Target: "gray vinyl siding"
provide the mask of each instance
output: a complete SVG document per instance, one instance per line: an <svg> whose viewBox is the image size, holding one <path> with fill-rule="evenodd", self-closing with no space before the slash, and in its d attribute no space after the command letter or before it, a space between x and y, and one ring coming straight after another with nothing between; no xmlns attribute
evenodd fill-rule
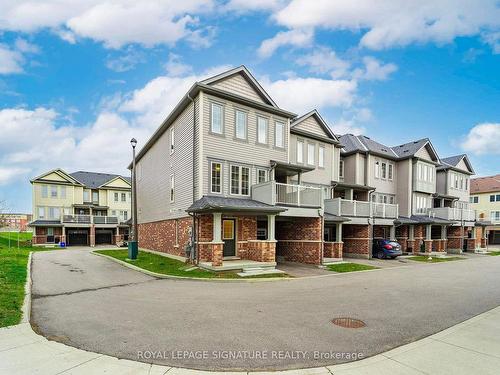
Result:
<svg viewBox="0 0 500 375"><path fill-rule="evenodd" d="M144 223L188 216L185 211L192 203L193 188L193 104L189 104L186 108L173 123L153 145L138 163L137 195L138 199L138 223ZM175 201L170 204L170 177L174 173L175 185ZM170 130L173 126L175 130L175 152L170 155Z"/></svg>
<svg viewBox="0 0 500 375"><path fill-rule="evenodd" d="M398 179L397 187L396 192L397 192L396 201L399 205L399 215L407 217L411 216L412 210L412 179L413 174L412 170L413 166L412 159L406 159L398 162L396 167Z"/></svg>
<svg viewBox="0 0 500 375"><path fill-rule="evenodd" d="M265 103L261 97L246 80L241 74L237 74L213 84L212 85L213 87L239 95L249 99L257 101L261 103Z"/></svg>
<svg viewBox="0 0 500 375"><path fill-rule="evenodd" d="M397 191L397 178L398 174L397 169L397 162L392 160L387 159L376 156L371 156L369 168L370 168L368 185L376 188L377 193L394 195ZM380 165L380 173L379 178L375 178L375 163L378 161ZM384 180L382 177L382 172L381 168L382 163L386 163L387 166L386 177ZM389 168L389 164L393 164L393 179L391 180L388 179Z"/></svg>
<svg viewBox="0 0 500 375"><path fill-rule="evenodd" d="M210 166L210 160L224 160L222 178L225 195L229 194L229 162L251 166L250 182L255 184L257 166L269 168L271 160L287 162L288 156L287 150L288 144L288 122L286 118L274 115L246 106L204 94L203 99L203 142L202 151L203 187L202 191L204 195L211 194L209 186ZM224 135L210 133L211 106L212 101L223 105L223 121ZM235 109L247 111L247 141L235 139ZM257 116L262 116L268 119L268 134L267 145L257 144ZM279 121L285 124L285 132L284 148L274 148L274 121Z"/></svg>
<svg viewBox="0 0 500 375"><path fill-rule="evenodd" d="M309 116L298 124L294 126L294 128L309 132L317 135L324 136L322 137L328 136L324 131L322 127L321 127L313 116Z"/></svg>

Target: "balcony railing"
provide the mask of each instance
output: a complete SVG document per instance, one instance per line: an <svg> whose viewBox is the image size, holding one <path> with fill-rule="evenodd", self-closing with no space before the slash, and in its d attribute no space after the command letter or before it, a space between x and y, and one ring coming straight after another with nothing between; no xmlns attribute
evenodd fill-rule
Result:
<svg viewBox="0 0 500 375"><path fill-rule="evenodd" d="M476 214L475 210L469 209L458 208L448 207L439 207L437 208L428 208L426 211L427 214L431 216L449 220L462 221L476 221Z"/></svg>
<svg viewBox="0 0 500 375"><path fill-rule="evenodd" d="M61 222L63 223L70 224L118 224L120 220L115 216L102 216L80 215L75 215L69 214L67 215L63 215Z"/></svg>
<svg viewBox="0 0 500 375"><path fill-rule="evenodd" d="M114 216L93 216L93 220L94 224L118 224L119 220L118 221L118 217Z"/></svg>
<svg viewBox="0 0 500 375"><path fill-rule="evenodd" d="M392 204L378 203L366 201L350 200L339 198L325 200L325 212L340 216L361 217L373 217L393 219L398 218L398 204Z"/></svg>
<svg viewBox="0 0 500 375"><path fill-rule="evenodd" d="M252 186L252 199L257 200L272 205L281 205L301 207L322 207L323 203L323 194L321 188L299 185L279 183L275 181L270 181Z"/></svg>

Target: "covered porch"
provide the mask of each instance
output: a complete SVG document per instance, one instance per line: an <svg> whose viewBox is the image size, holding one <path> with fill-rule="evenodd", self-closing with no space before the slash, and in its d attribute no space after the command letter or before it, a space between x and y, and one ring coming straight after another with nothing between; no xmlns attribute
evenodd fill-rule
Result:
<svg viewBox="0 0 500 375"><path fill-rule="evenodd" d="M342 232L343 224L349 222L350 219L327 213L324 214L323 247L323 264L328 264L343 260L343 247L344 243L342 239Z"/></svg>

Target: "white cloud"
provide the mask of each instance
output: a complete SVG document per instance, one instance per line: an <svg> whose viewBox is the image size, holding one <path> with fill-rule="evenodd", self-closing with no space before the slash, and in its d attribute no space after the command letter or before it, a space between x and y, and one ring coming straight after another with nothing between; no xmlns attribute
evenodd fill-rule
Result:
<svg viewBox="0 0 500 375"><path fill-rule="evenodd" d="M167 72L167 75L172 76L181 76L186 75L192 71L192 67L190 65L186 64L181 61L181 56L170 52L167 63L165 64L165 68Z"/></svg>
<svg viewBox="0 0 500 375"><path fill-rule="evenodd" d="M107 68L116 72L123 72L128 71L132 69L137 65L146 61L145 55L141 52L135 49L131 46L129 46L126 52L117 57L108 57L106 64Z"/></svg>
<svg viewBox="0 0 500 375"><path fill-rule="evenodd" d="M0 186L5 185L10 182L22 176L30 170L26 168L8 168L0 167Z"/></svg>
<svg viewBox="0 0 500 375"><path fill-rule="evenodd" d="M452 42L458 36L474 36L486 31L497 31L500 26L500 10L497 0L484 0L479 3L467 0L412 0L403 2L391 0L361 0L357 1L343 0L334 1L326 0L293 0L286 7L274 13L274 19L280 24L290 29L314 28L318 27L334 30L349 30L363 33L360 44L365 47L376 50L397 46L405 46L412 43L434 42L439 44Z"/></svg>
<svg viewBox="0 0 500 375"><path fill-rule="evenodd" d="M282 8L289 0L231 0L224 6L224 10L241 12L250 11L255 11L276 10Z"/></svg>
<svg viewBox="0 0 500 375"><path fill-rule="evenodd" d="M484 32L482 36L484 41L491 47L493 52L496 54L500 54L500 31L495 31L497 32Z"/></svg>
<svg viewBox="0 0 500 375"><path fill-rule="evenodd" d="M24 58L21 52L11 49L5 44L0 44L0 74L4 74L23 73L23 68Z"/></svg>
<svg viewBox="0 0 500 375"><path fill-rule="evenodd" d="M351 64L349 61L342 59L332 50L326 47L319 47L310 54L303 55L296 60L297 64L304 66L309 66L312 72L323 74L328 73L335 79L347 76L349 72Z"/></svg>
<svg viewBox="0 0 500 375"><path fill-rule="evenodd" d="M363 59L364 67L363 69L359 68L353 72L353 77L357 79L372 80L386 80L389 76L399 68L395 64L391 63L385 64L373 57L369 56L365 56Z"/></svg>
<svg viewBox="0 0 500 375"><path fill-rule="evenodd" d="M214 0L148 0L138 2L134 0L108 0L104 1L94 0L84 0L76 2L71 0L49 0L42 2L5 0L0 5L0 30L28 32L33 32L45 29L51 29L64 40L74 43L78 37L83 38L90 38L96 41L103 42L105 46L112 48L119 48L124 45L136 43L149 47L159 44L171 45L183 38L191 38L194 43L207 43L210 33L202 35L199 30L202 28L198 23L197 15L204 14L214 9Z"/></svg>
<svg viewBox="0 0 500 375"><path fill-rule="evenodd" d="M478 155L487 154L500 154L500 149L497 142L500 140L500 123L482 123L473 127L465 137L461 145L464 150Z"/></svg>
<svg viewBox="0 0 500 375"><path fill-rule="evenodd" d="M305 47L311 45L313 40L314 34L312 30L308 29L297 29L293 30L279 32L273 37L269 39L264 40L261 44L257 51L260 57L266 58L271 56L277 49L284 46Z"/></svg>
<svg viewBox="0 0 500 375"><path fill-rule="evenodd" d="M351 119L349 120L344 118L340 118L338 121L334 122L332 126L331 127L335 134L341 134L339 135L348 134L361 135L361 134L365 133L365 127L361 126L358 125L355 120Z"/></svg>

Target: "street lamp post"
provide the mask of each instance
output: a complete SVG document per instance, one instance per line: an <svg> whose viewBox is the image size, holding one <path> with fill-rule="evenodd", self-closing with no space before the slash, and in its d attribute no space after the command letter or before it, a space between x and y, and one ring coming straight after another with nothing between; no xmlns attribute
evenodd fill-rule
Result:
<svg viewBox="0 0 500 375"><path fill-rule="evenodd" d="M137 140L133 137L130 142L132 146L133 151L132 172L132 236L132 240L128 242L128 256L130 260L136 260L138 253L138 240L137 217L137 208L136 185L136 167L135 148L137 144Z"/></svg>

